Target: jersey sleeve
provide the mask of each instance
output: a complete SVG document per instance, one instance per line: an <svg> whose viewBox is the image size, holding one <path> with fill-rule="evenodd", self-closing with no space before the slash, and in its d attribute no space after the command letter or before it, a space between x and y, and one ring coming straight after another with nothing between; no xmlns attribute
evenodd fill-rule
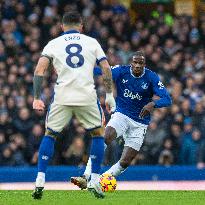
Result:
<svg viewBox="0 0 205 205"><path fill-rule="evenodd" d="M99 64L102 60L103 60L107 59L105 54L101 46L96 39L96 62L98 66Z"/></svg>
<svg viewBox="0 0 205 205"><path fill-rule="evenodd" d="M155 108L158 108L170 106L172 103L172 101L170 95L167 90L163 84L160 80L159 76L155 73L154 73L151 78L152 81L153 91L154 94L160 97L160 99L154 101L155 103Z"/></svg>
<svg viewBox="0 0 205 205"><path fill-rule="evenodd" d="M121 72L121 68L120 65L114 65L116 66L111 66L112 76L113 81L116 81L118 78ZM94 68L93 72L94 76L98 76L102 75L102 69L99 67L94 67Z"/></svg>
<svg viewBox="0 0 205 205"><path fill-rule="evenodd" d="M119 78L121 71L121 66L119 65L114 65L116 66L111 66L112 75L113 81L115 81Z"/></svg>
<svg viewBox="0 0 205 205"><path fill-rule="evenodd" d="M48 58L51 63L53 59L52 49L53 51L52 44L49 42L44 48L41 54L41 56L44 56Z"/></svg>

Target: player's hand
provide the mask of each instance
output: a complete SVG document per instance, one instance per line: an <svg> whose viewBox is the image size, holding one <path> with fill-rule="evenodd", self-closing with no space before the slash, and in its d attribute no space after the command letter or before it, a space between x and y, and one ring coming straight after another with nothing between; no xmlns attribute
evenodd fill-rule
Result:
<svg viewBox="0 0 205 205"><path fill-rule="evenodd" d="M154 102L151 102L149 103L143 107L140 113L139 117L142 119L147 115L151 113L153 111L155 104Z"/></svg>
<svg viewBox="0 0 205 205"><path fill-rule="evenodd" d="M33 109L37 110L44 111L45 107L45 105L43 101L39 99L34 99L33 104Z"/></svg>
<svg viewBox="0 0 205 205"><path fill-rule="evenodd" d="M110 113L114 112L116 108L116 104L115 100L113 96L113 93L106 93L106 97L105 102L107 111Z"/></svg>

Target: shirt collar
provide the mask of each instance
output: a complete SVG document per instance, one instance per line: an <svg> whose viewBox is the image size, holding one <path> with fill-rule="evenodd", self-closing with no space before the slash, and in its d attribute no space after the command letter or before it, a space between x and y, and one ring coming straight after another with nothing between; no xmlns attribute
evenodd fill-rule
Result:
<svg viewBox="0 0 205 205"><path fill-rule="evenodd" d="M63 33L62 35L76 33L81 33L79 31L72 29L73 30L68 30Z"/></svg>
<svg viewBox="0 0 205 205"><path fill-rule="evenodd" d="M130 64L130 71L131 75L135 78L140 78L144 76L145 72L145 67L144 67L142 75L141 75L138 77L133 74L132 70L132 66Z"/></svg>

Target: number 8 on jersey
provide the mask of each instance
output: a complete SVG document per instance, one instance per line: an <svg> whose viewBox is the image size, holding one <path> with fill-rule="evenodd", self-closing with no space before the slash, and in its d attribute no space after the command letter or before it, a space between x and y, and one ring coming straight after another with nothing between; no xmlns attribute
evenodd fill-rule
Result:
<svg viewBox="0 0 205 205"><path fill-rule="evenodd" d="M76 68L81 67L84 63L84 57L80 54L82 50L82 49L81 45L77 44L70 44L65 48L66 52L68 55L66 59L66 61L67 65L71 67L72 68Z"/></svg>

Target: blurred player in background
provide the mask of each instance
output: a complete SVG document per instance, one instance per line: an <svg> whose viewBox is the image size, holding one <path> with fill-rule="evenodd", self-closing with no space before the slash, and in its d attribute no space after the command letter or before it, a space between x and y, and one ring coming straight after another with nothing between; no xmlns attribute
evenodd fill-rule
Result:
<svg viewBox="0 0 205 205"><path fill-rule="evenodd" d="M83 26L80 14L76 12L68 12L63 16L62 23L63 35L50 41L44 48L35 70L33 82L34 90L34 94L33 109L40 110L44 110L45 108L44 102L40 99L41 95L41 89L43 80L43 76L46 70L52 64L57 73L58 76L56 84L54 88L54 96L47 113L46 122L46 128L45 135L42 141L39 149L38 166L38 173L35 185L35 189L32 195L34 199L41 199L43 192L45 181L45 175L48 164L53 155L55 141L59 134L68 123L74 114L86 129L91 130L92 142L90 155L92 163L92 170L91 179L88 186L88 190L94 193L96 197L104 197L104 195L99 184L99 180L100 166L102 162L104 154L104 128L102 122L102 112L96 93L94 86L93 73L93 69L96 63L99 64L102 69L104 84L106 91L106 102L112 110L116 107L112 91L112 75L109 64L103 51L97 40L82 34L80 34Z"/></svg>
<svg viewBox="0 0 205 205"><path fill-rule="evenodd" d="M160 108L170 106L172 102L169 94L164 86L160 80L158 75L154 72L145 67L145 63L146 63L144 54L139 51L133 55L131 65L117 65L112 68L112 75L115 85L117 92L116 102L117 104L116 112L112 115L110 120L107 125L105 131L105 142L108 146L116 137L123 136L125 142L123 152L119 161L115 164L108 170L104 173L108 173L114 176L117 176L124 172L131 163L134 158L142 145L145 134L150 121L150 115L154 108ZM81 177L72 177L71 182L83 189L87 187L87 181L89 178L92 170L90 157L87 166L83 176ZM154 95L161 97L157 100L153 100Z"/></svg>

